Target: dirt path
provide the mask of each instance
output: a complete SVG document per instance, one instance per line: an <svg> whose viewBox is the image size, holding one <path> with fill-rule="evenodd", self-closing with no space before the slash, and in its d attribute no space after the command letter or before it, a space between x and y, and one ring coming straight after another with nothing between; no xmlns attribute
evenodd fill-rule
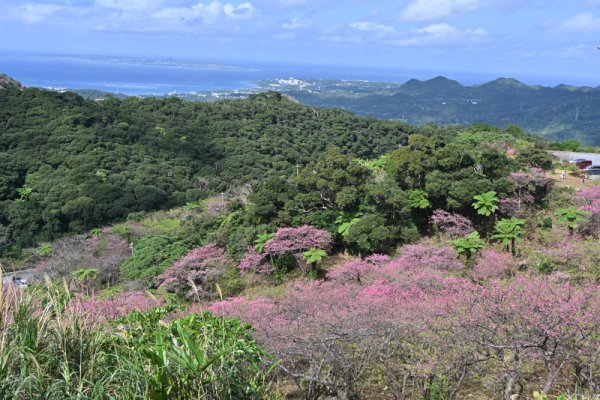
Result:
<svg viewBox="0 0 600 400"><path fill-rule="evenodd" d="M596 186L600 185L600 180L596 180L594 181L586 179L584 184L582 183L580 178L570 175L567 170L564 181L560 179L560 173L563 171L559 169L552 173L547 173L548 177L554 181L557 186L566 186L573 187L580 191L583 187Z"/></svg>

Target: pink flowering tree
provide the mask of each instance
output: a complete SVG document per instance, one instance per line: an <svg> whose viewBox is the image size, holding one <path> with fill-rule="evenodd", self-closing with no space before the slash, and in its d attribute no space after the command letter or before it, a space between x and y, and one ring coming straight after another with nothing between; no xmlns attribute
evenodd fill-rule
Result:
<svg viewBox="0 0 600 400"><path fill-rule="evenodd" d="M452 346L467 347L478 364L478 372L488 374L496 384L496 393L500 393L500 398L508 400L516 393L527 369L536 368L543 376L540 389L548 394L565 369L570 368L566 375L581 375L581 369L594 368L599 343L600 323L600 292L597 286L575 287L567 283L559 283L547 278L518 277L510 281L493 280L483 286L474 286L448 298L444 310L443 318L437 319L440 339ZM587 378L581 377L586 383L591 384Z"/></svg>
<svg viewBox="0 0 600 400"><path fill-rule="evenodd" d="M500 213L506 216L511 217L516 217L520 215L520 200L516 197L509 197L500 199L499 208Z"/></svg>
<svg viewBox="0 0 600 400"><path fill-rule="evenodd" d="M332 243L331 233L308 225L304 225L296 228L279 228L272 238L266 241L262 247L263 251L261 255L256 249L249 249L245 256L241 261L238 267L242 272L272 273L275 268L264 265L271 261L291 254L299 267L305 272L307 271L307 256L314 254L319 250L328 251Z"/></svg>
<svg viewBox="0 0 600 400"><path fill-rule="evenodd" d="M455 238L462 237L467 235L475 230L471 221L467 218L459 214L445 211L446 210L438 209L433 212L431 219L431 223L435 225L442 233L447 235L451 238Z"/></svg>
<svg viewBox="0 0 600 400"><path fill-rule="evenodd" d="M579 194L579 200L580 206L579 210L590 213L588 220L583 223L578 227L578 231L583 235L598 238L600 237L600 186L591 186L583 189Z"/></svg>
<svg viewBox="0 0 600 400"><path fill-rule="evenodd" d="M520 210L523 203L531 203L538 199L546 194L551 182L542 169L531 167L527 171L519 172L514 172L509 175L509 179L514 183L517 201L518 210Z"/></svg>
<svg viewBox="0 0 600 400"><path fill-rule="evenodd" d="M316 399L326 395L348 400L357 397L356 384L368 369L376 365L387 371L385 379L402 397L409 394L411 385L419 390L423 396L427 395L427 382L436 374L454 376L452 364L432 363L431 353L422 342L425 318L431 311L436 298L460 291L470 282L457 278L446 278L441 273L432 271L396 270L394 276L386 275L384 270L389 261L384 255L366 259L350 261L330 273L328 281L297 281L288 285L284 298L272 299L231 299L212 304L208 310L223 315L237 316L254 325L257 339L273 354L281 360L280 371L295 382L303 392L303 398Z"/></svg>
<svg viewBox="0 0 600 400"><path fill-rule="evenodd" d="M580 209L589 212L593 214L600 213L600 186L585 187L579 194Z"/></svg>
<svg viewBox="0 0 600 400"><path fill-rule="evenodd" d="M391 261L386 268L390 270L395 269L409 270L430 269L444 271L457 271L463 269L464 265L458 258L456 251L450 247L446 246L439 247L420 245L405 245L401 250L401 256Z"/></svg>
<svg viewBox="0 0 600 400"><path fill-rule="evenodd" d="M216 296L218 290L217 285L222 275L225 268L232 262L223 249L214 244L210 244L191 250L188 254L178 260L170 267L165 270L156 280L156 286L161 289L184 296L189 299L199 299L205 297L211 298Z"/></svg>
<svg viewBox="0 0 600 400"><path fill-rule="evenodd" d="M511 254L506 252L501 252L491 249L484 249L477 257L472 273L473 279L480 281L495 278L505 278L509 277L515 266L515 260Z"/></svg>
<svg viewBox="0 0 600 400"><path fill-rule="evenodd" d="M272 239L267 242L265 246L265 253L270 255L277 256L287 253L298 254L311 249L328 249L332 243L331 234L328 232L309 225L304 225L296 228L279 228Z"/></svg>
<svg viewBox="0 0 600 400"><path fill-rule="evenodd" d="M270 275L274 272L274 268L271 263L269 263L267 258L267 254L262 253L262 254L258 252L255 246L249 246L246 253L239 263L238 268L242 273L254 273Z"/></svg>
<svg viewBox="0 0 600 400"><path fill-rule="evenodd" d="M420 247L405 248L402 256L394 260L379 256L373 259L351 260L330 272L327 281L296 281L287 286L284 296L273 299L231 299L213 304L208 309L215 313L239 317L253 325L258 340L281 361L279 369L303 391L303 398L314 399L327 395L343 399L360 397L356 388L367 370L377 369L385 372L382 378L399 398L405 398L413 393L425 398L430 395L431 384L444 385L448 398L463 398L462 390L471 382L483 382L490 390L483 396L510 399L524 384L526 370L543 377L532 390L552 391L558 380L563 388L573 388L576 381L587 386L592 393L598 389L595 374L600 333L600 292L596 286L573 286L561 279L521 277L496 281L495 276L505 276L508 253L485 251L477 258L477 265L497 263L493 271L475 269L482 279L481 283L447 275L450 251Z"/></svg>
<svg viewBox="0 0 600 400"><path fill-rule="evenodd" d="M378 269L389 262L389 256L375 254L363 259L354 259L344 263L327 274L327 278L342 282L347 281L361 284L364 277L374 273Z"/></svg>
<svg viewBox="0 0 600 400"><path fill-rule="evenodd" d="M47 255L36 260L35 264L36 272L39 276L47 275L51 278L65 278L70 282L73 278L73 272L83 268L97 270L96 276L93 282L96 286L110 286L115 284L120 277L119 267L131 254L128 243L119 236L108 230L104 230L93 236L85 234L72 236L53 242L51 252Z"/></svg>
<svg viewBox="0 0 600 400"><path fill-rule="evenodd" d="M70 310L97 321L109 321L126 315L135 311L147 311L157 307L162 307L167 303L160 297L156 297L144 292L130 292L128 293L121 293L109 298L101 298L94 296L89 298L81 296L75 296L70 302L68 306Z"/></svg>

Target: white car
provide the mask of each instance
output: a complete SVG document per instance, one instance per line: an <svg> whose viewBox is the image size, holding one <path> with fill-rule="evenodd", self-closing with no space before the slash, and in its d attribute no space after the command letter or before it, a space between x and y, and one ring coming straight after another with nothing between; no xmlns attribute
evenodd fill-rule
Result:
<svg viewBox="0 0 600 400"><path fill-rule="evenodd" d="M582 171L583 172L588 175L600 175L600 165L595 165L584 168Z"/></svg>
<svg viewBox="0 0 600 400"><path fill-rule="evenodd" d="M19 277L13 277L13 279L12 281L18 288L23 289L28 288L28 284L26 279Z"/></svg>

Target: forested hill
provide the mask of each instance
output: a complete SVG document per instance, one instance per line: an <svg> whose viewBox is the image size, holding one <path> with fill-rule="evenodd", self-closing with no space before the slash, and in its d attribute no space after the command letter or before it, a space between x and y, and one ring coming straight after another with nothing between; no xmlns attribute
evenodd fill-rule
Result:
<svg viewBox="0 0 600 400"><path fill-rule="evenodd" d="M8 84L6 90L0 90L0 251L54 238L66 232L75 232L97 227L137 211L171 207L230 190L237 185L263 178L267 171L290 175L296 172L296 165L305 165L332 146L365 158L374 157L405 143L408 134L425 131L402 123L359 117L340 110L310 108L291 101L276 93L265 93L240 101L225 101L212 104L184 102L175 98L136 98L91 101L74 94L21 88Z"/></svg>
<svg viewBox="0 0 600 400"><path fill-rule="evenodd" d="M574 139L592 145L600 145L600 88L559 85L555 87L531 86L514 79L502 78L484 84L471 86L463 86L458 82L441 76L427 81L412 80L381 93L356 92L340 90L336 91L319 91L308 85L305 89L289 88L286 92L305 104L327 107L340 107L361 115L390 119L401 119L412 124L422 124L432 122L439 124L460 124L485 123L500 127L515 123L530 132L555 140Z"/></svg>

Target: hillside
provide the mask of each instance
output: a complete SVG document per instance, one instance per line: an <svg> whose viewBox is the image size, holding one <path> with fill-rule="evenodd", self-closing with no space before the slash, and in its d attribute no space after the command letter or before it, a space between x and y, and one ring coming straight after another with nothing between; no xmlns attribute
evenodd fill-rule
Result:
<svg viewBox="0 0 600 400"><path fill-rule="evenodd" d="M0 268L16 272L0 288L0 399L233 399L437 399L594 398L600 385L597 374L600 331L600 246L600 187L589 181L570 187L579 168L556 162L546 150L548 143L527 135L514 125L501 129L485 125L414 128L403 123L358 117L344 111L306 107L272 91L235 102L187 103L175 98L88 101L75 94L12 88L0 91ZM556 185L548 171L565 168L572 176ZM28 282L16 276L27 269Z"/></svg>
<svg viewBox="0 0 600 400"><path fill-rule="evenodd" d="M83 393L116 393L112 398L291 399L477 399L592 399L598 392L597 355L600 326L600 293L597 282L600 271L600 187L586 181L580 193L567 186L557 188L545 171L556 167L548 155L514 128L503 130L478 126L467 130L409 135L405 145L376 159L359 159L331 148L295 174L274 171L252 187L254 192L214 198L170 210L130 215L125 222L46 243L24 251L25 261L45 283L34 283L3 310L0 352L17 355L5 358L0 393L25 392L23 398L81 398ZM44 372L42 385L28 385L26 378L31 368ZM60 372L70 367L78 371L70 376ZM40 346L28 347L33 337Z"/></svg>
<svg viewBox="0 0 600 400"><path fill-rule="evenodd" d="M527 131L554 140L574 139L590 145L600 145L600 111L600 88L580 87L561 85L554 87L531 86L514 79L502 78L483 84L471 86L465 86L456 81L440 76L427 81L410 80L403 84L390 87L376 93L353 90L343 90L344 86L336 85L334 90L329 87L320 90L317 83L302 88L287 86L279 88L305 104L324 107L337 107L349 110L359 115L388 119L401 119L408 123L421 125L426 123L467 125L475 123L484 123L502 127L512 124L520 126Z"/></svg>
<svg viewBox="0 0 600 400"><path fill-rule="evenodd" d="M367 158L377 156L406 142L406 136L419 130L402 123L356 117L345 111L316 109L297 104L276 93L265 93L240 101L225 101L212 104L184 102L178 99L136 98L91 101L74 94L11 87L0 92L0 224L3 234L0 247L29 245L35 240L49 240L67 232L80 232L125 217L130 213L187 204L221 192L226 195L255 180L262 179L267 171L290 175L332 146L338 146L344 152Z"/></svg>
<svg viewBox="0 0 600 400"><path fill-rule="evenodd" d="M4 74L0 74L0 89L16 88L20 88L22 87L21 83L10 77Z"/></svg>

